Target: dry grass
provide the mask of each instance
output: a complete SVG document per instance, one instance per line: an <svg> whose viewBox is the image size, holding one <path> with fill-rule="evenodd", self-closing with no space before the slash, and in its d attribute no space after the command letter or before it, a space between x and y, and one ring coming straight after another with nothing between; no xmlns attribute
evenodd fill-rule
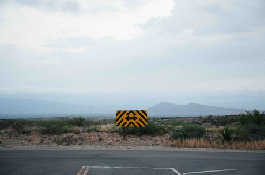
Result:
<svg viewBox="0 0 265 175"><path fill-rule="evenodd" d="M165 146L172 147L191 148L211 148L230 149L239 149L258 150L265 150L265 140L259 141L242 141L226 142L208 141L207 141L203 139L186 139L184 140L179 140L167 141L165 142Z"/></svg>
<svg viewBox="0 0 265 175"><path fill-rule="evenodd" d="M115 124L103 124L105 125L100 125L100 131L105 132L109 131L114 125Z"/></svg>

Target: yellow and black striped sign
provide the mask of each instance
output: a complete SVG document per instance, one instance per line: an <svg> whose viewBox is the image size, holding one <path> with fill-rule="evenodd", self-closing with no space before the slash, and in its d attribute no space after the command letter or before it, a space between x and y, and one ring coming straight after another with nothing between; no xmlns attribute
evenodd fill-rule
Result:
<svg viewBox="0 0 265 175"><path fill-rule="evenodd" d="M116 113L116 126L125 127L143 127L147 126L147 111L145 110L117 110Z"/></svg>

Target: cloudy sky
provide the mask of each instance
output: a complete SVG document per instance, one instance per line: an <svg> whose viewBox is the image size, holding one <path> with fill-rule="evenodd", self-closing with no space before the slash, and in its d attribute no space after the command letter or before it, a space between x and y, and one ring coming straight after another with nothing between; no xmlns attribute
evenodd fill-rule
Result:
<svg viewBox="0 0 265 175"><path fill-rule="evenodd" d="M97 0L0 0L0 98L17 98L40 99L66 102L75 104L98 105L136 105L145 108L163 101L179 104L186 104L192 102L209 105L250 109L265 109L265 1L259 0Z"/></svg>

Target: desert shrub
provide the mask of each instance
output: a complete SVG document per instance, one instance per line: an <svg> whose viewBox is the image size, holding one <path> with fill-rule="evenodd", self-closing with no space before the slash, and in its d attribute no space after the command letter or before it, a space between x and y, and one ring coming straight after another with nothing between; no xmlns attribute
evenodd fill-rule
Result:
<svg viewBox="0 0 265 175"><path fill-rule="evenodd" d="M250 124L240 125L239 124L236 128L235 132L236 138L234 139L241 140L263 140L265 137L265 127L263 126L259 126L252 123L248 123Z"/></svg>
<svg viewBox="0 0 265 175"><path fill-rule="evenodd" d="M209 122L214 123L215 119L216 118L211 115L210 114L207 118L207 122Z"/></svg>
<svg viewBox="0 0 265 175"><path fill-rule="evenodd" d="M195 138L199 138L203 136L206 132L205 127L200 126L196 125L183 125L185 126L178 128L180 129L175 130L173 134L171 136L172 138L177 139Z"/></svg>
<svg viewBox="0 0 265 175"><path fill-rule="evenodd" d="M126 134L143 135L160 135L165 133L166 131L164 127L160 125L149 120L148 121L148 125L144 127L122 127L119 129L119 133L122 134Z"/></svg>
<svg viewBox="0 0 265 175"><path fill-rule="evenodd" d="M225 117L220 118L219 122L219 126L224 126L228 125L232 123L230 118L225 116ZM224 127L227 128L228 131L228 127Z"/></svg>
<svg viewBox="0 0 265 175"><path fill-rule="evenodd" d="M71 125L76 126L83 126L85 121L85 119L81 117L76 117L74 118L70 121L70 123Z"/></svg>
<svg viewBox="0 0 265 175"><path fill-rule="evenodd" d="M215 117L214 118L211 122L211 124L217 126L217 127L220 126L225 126L230 125L234 123L238 123L239 121L239 116L235 115L227 115L223 116L219 116Z"/></svg>
<svg viewBox="0 0 265 175"><path fill-rule="evenodd" d="M31 135L32 131L33 130L25 129L23 131L22 129L22 134Z"/></svg>
<svg viewBox="0 0 265 175"><path fill-rule="evenodd" d="M145 127L139 128L141 129L141 133L143 134L150 135L161 135L165 133L166 131L164 127L156 123L149 121L147 126Z"/></svg>
<svg viewBox="0 0 265 175"><path fill-rule="evenodd" d="M115 133L119 132L120 129L121 128L115 125L112 126L112 127L108 129L108 132Z"/></svg>
<svg viewBox="0 0 265 175"><path fill-rule="evenodd" d="M184 122L180 120L178 120L175 118L169 121L164 123L163 127L165 128L165 133L170 133L174 132L176 127L184 125Z"/></svg>
<svg viewBox="0 0 265 175"><path fill-rule="evenodd" d="M240 117L240 123L236 128L236 139L239 140L253 140L251 139L257 140L261 140L265 138L265 115L263 112L262 114L257 110L254 110L250 111L246 111L246 114L241 114Z"/></svg>
<svg viewBox="0 0 265 175"><path fill-rule="evenodd" d="M165 125L176 126L182 125L185 123L183 121L179 120L178 120L175 118L170 121L166 123L165 124Z"/></svg>
<svg viewBox="0 0 265 175"><path fill-rule="evenodd" d="M89 129L88 127L86 131L89 132L95 132L93 131L98 132L101 130L101 127L97 125L93 125L89 127Z"/></svg>
<svg viewBox="0 0 265 175"><path fill-rule="evenodd" d="M220 132L223 137L224 141L228 141L232 140L233 130L226 126L225 128L224 126L224 128L220 130Z"/></svg>
<svg viewBox="0 0 265 175"><path fill-rule="evenodd" d="M64 133L73 132L73 131L72 127L69 126L65 120L48 120L46 121L40 121L39 124L40 129L40 133L45 134L60 134Z"/></svg>
<svg viewBox="0 0 265 175"><path fill-rule="evenodd" d="M56 143L56 145L62 145L62 139L57 137L54 137L52 140L52 142Z"/></svg>
<svg viewBox="0 0 265 175"><path fill-rule="evenodd" d="M25 134L30 135L32 133L32 129L31 128L34 124L34 122L29 120L23 119L3 119L1 120L0 121L0 130L3 130L9 128L13 130L12 132L13 132L19 135L21 134ZM36 127L36 124L35 125Z"/></svg>
<svg viewBox="0 0 265 175"><path fill-rule="evenodd" d="M235 138L233 139L238 140L248 140L248 136L249 137L247 129L242 125L237 125L235 131Z"/></svg>
<svg viewBox="0 0 265 175"><path fill-rule="evenodd" d="M9 120L4 119L0 120L0 130L6 129L7 128L11 125L11 121Z"/></svg>
<svg viewBox="0 0 265 175"><path fill-rule="evenodd" d="M21 135L24 129L25 125L26 124L22 121L18 121L20 120L16 121L17 122L13 123L12 127L17 133L18 134L20 135L20 133Z"/></svg>
<svg viewBox="0 0 265 175"><path fill-rule="evenodd" d="M263 112L261 115L260 111L256 110L251 110L253 111L246 111L246 114L241 114L240 117L240 124L242 125L246 125L250 123L252 123L259 126L265 125L265 115Z"/></svg>
<svg viewBox="0 0 265 175"><path fill-rule="evenodd" d="M84 126L88 127L94 125L94 122L91 120L87 119L83 122L83 126Z"/></svg>

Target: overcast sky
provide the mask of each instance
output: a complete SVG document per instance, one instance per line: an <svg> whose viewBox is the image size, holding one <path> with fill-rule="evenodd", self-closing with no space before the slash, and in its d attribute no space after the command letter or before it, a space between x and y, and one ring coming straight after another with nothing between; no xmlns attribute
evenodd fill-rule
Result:
<svg viewBox="0 0 265 175"><path fill-rule="evenodd" d="M265 109L265 0L259 0L22 0L0 0L0 97L11 98L26 98L41 99L88 105L137 105L145 108L163 101L179 104L186 104L192 102L209 105L250 109Z"/></svg>

